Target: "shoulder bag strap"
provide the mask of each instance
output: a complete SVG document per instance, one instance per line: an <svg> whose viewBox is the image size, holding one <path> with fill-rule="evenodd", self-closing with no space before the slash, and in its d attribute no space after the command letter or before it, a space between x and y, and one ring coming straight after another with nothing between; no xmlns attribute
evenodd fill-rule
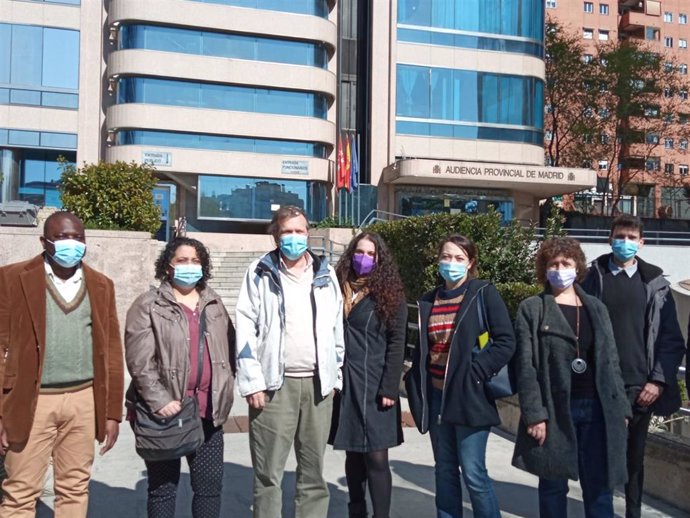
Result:
<svg viewBox="0 0 690 518"><path fill-rule="evenodd" d="M478 315L480 328L491 334L487 316L486 313L486 308L484 303L483 290L485 286L479 289L478 298L478 305L477 303L478 310Z"/></svg>
<svg viewBox="0 0 690 518"><path fill-rule="evenodd" d="M206 326L205 317L205 307L201 312L200 318L199 329L199 344L197 364L197 374L194 391L195 394L198 393L200 385L203 372L204 359L205 335Z"/></svg>

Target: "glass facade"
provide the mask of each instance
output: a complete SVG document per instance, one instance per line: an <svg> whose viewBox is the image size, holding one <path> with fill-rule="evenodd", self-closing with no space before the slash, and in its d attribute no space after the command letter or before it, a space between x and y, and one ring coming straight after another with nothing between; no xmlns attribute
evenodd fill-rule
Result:
<svg viewBox="0 0 690 518"><path fill-rule="evenodd" d="M23 104L76 109L78 105L79 61L79 31L36 26L8 24L0 23L0 104Z"/></svg>
<svg viewBox="0 0 690 518"><path fill-rule="evenodd" d="M31 147L53 149L77 149L77 134L50 132L43 132L35 131L0 128L0 145L4 145L24 147Z"/></svg>
<svg viewBox="0 0 690 518"><path fill-rule="evenodd" d="M498 190L461 189L430 187L398 187L396 191L396 212L408 216L419 216L438 213L446 213L451 214L466 213L470 214L485 213L492 209L500 213L503 223L509 223L513 217L513 200L509 192Z"/></svg>
<svg viewBox="0 0 690 518"><path fill-rule="evenodd" d="M437 68L398 64L397 69L397 88L396 125L398 133L429 136L527 142L541 145L543 141L543 81L534 77L509 75L462 70Z"/></svg>
<svg viewBox="0 0 690 518"><path fill-rule="evenodd" d="M120 31L119 40L119 49L142 49L239 59L300 65L326 68L328 64L328 54L324 45L318 43L263 37L147 25L123 25Z"/></svg>
<svg viewBox="0 0 690 518"><path fill-rule="evenodd" d="M328 18L328 7L327 0L191 0L199 2L251 8L280 11L284 12L319 16L324 18Z"/></svg>
<svg viewBox="0 0 690 518"><path fill-rule="evenodd" d="M118 87L118 103L142 103L251 112L311 117L326 119L328 110L328 101L324 95L304 92L203 83L136 77L120 79Z"/></svg>
<svg viewBox="0 0 690 518"><path fill-rule="evenodd" d="M82 0L25 0L23 1L40 2L55 4L77 5L80 5L81 1Z"/></svg>
<svg viewBox="0 0 690 518"><path fill-rule="evenodd" d="M241 152L304 156L320 158L327 158L325 145L307 142L215 135L143 130L129 130L117 132L116 145L141 145L198 149Z"/></svg>
<svg viewBox="0 0 690 518"><path fill-rule="evenodd" d="M397 32L397 41L473 49L524 54L542 58L544 54L544 48L543 44L530 41L517 40L444 32L407 27L398 27Z"/></svg>
<svg viewBox="0 0 690 518"><path fill-rule="evenodd" d="M294 205L304 209L310 221L319 221L326 217L327 186L323 182L241 177L207 176L198 177L198 219L214 219L271 220L275 206Z"/></svg>
<svg viewBox="0 0 690 518"><path fill-rule="evenodd" d="M398 23L421 26L525 38L541 43L544 37L544 0L398 0Z"/></svg>
<svg viewBox="0 0 690 518"><path fill-rule="evenodd" d="M61 156L71 163L76 163L76 153L70 152L31 150L23 150L21 154L20 169L19 199L41 206L62 207L58 189L62 170L62 166L57 160Z"/></svg>
<svg viewBox="0 0 690 518"><path fill-rule="evenodd" d="M676 219L681 219L686 220L690 219L690 187L661 187L661 205L664 209L668 217Z"/></svg>

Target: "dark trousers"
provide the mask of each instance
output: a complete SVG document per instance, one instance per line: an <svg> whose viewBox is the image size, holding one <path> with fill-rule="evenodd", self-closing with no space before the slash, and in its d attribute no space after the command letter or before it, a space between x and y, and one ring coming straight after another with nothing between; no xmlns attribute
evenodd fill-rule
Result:
<svg viewBox="0 0 690 518"><path fill-rule="evenodd" d="M626 518L641 518L641 509L644 478L644 457L649 424L652 416L652 412L645 412L643 413L635 411L633 417L628 426L627 461L628 482L625 486L626 506Z"/></svg>
<svg viewBox="0 0 690 518"><path fill-rule="evenodd" d="M186 457L190 470L191 487L193 491L192 510L192 518L218 518L220 514L223 473L223 455L224 445L222 428L213 426L213 421L202 419L205 441L195 453ZM148 481L148 489L147 512L149 518L174 518L175 514L176 494L180 477L181 459L165 461L146 461Z"/></svg>
<svg viewBox="0 0 690 518"><path fill-rule="evenodd" d="M579 477L582 490L586 518L614 518L612 491L608 487L607 451L605 421L601 404L597 398L573 398L571 402L571 414L576 433ZM552 480L540 478L538 491L539 499L540 518L567 518L567 509L568 479Z"/></svg>

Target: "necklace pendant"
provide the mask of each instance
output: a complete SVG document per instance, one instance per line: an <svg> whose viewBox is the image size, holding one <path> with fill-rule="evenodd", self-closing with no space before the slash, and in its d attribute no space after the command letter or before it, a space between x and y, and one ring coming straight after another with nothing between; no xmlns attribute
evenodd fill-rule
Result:
<svg viewBox="0 0 690 518"><path fill-rule="evenodd" d="M571 366L572 370L577 374L581 374L585 372L587 369L587 364L585 360L581 358L576 358L572 361Z"/></svg>

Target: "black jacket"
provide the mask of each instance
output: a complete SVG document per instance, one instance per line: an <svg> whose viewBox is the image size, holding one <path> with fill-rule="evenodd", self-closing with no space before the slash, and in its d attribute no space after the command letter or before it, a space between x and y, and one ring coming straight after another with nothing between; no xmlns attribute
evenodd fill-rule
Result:
<svg viewBox="0 0 690 518"><path fill-rule="evenodd" d="M366 452L390 448L401 443L403 439L399 398L400 381L403 364L407 322L407 305L404 300L400 306L393 322L388 325L378 317L373 297L367 296L352 308L348 316L344 319L345 361L343 369L343 388L339 396L339 405L334 408L331 442L335 448L349 451ZM385 397L396 400L396 407L381 407L380 397Z"/></svg>
<svg viewBox="0 0 690 518"><path fill-rule="evenodd" d="M667 416L677 411L682 404L677 379L678 370L685 351L685 345L677 318L675 303L670 288L670 284L663 276L663 271L658 267L644 261L637 257L638 271L645 287L647 308L646 312L645 341L649 381L660 383L665 387L659 399L651 406L655 414ZM602 300L603 292L603 275L607 272L611 254L604 254L593 262L581 287L588 293Z"/></svg>
<svg viewBox="0 0 690 518"><path fill-rule="evenodd" d="M455 329L450 348L441 413L442 421L453 424L476 427L498 425L500 421L495 402L485 394L484 382L497 373L513 356L515 349L515 340L513 328L507 308L496 288L488 282L480 280L470 280L456 320ZM427 374L429 345L428 340L428 322L438 288L422 296L418 302L419 314L419 344L414 350L412 366L406 377L406 386L411 413L421 433L426 433L429 425L429 396L430 384ZM482 289L488 323L493 343L482 350L473 354L478 338L486 329L480 329L478 306L478 291Z"/></svg>
<svg viewBox="0 0 690 518"><path fill-rule="evenodd" d="M551 294L543 293L524 300L519 307L516 322L517 353L515 361L521 414L513 460L515 466L547 479L578 479L578 466L577 439L570 411L570 397L572 373L571 364L576 355L576 337ZM626 456L627 432L624 418L633 416L625 393L610 321L602 303L575 285L584 306L590 317L594 333L595 387L604 413L608 457L607 462L609 489L627 480ZM541 447L527 432L527 426L548 420L546 441Z"/></svg>

